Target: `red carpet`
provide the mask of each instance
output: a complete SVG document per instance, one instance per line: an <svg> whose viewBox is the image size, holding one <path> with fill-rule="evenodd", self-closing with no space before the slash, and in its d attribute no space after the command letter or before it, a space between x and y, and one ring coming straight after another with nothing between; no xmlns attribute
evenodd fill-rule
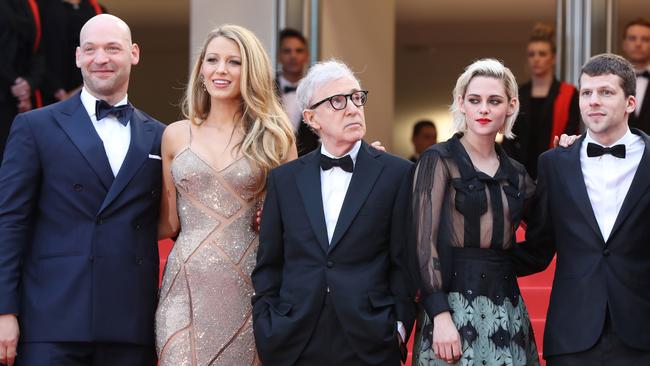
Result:
<svg viewBox="0 0 650 366"><path fill-rule="evenodd" d="M531 319L540 356L541 365L545 366L545 361L541 359L543 334L546 314L548 306L550 294L550 289L552 284L555 268L555 258L547 270L538 274L519 279L519 285ZM167 257L173 245L172 241L168 239L159 241L160 261L160 273L161 279L165 266ZM413 339L413 333L408 344L409 356L406 365L411 366L411 354ZM524 239L524 232L521 228L517 233L518 242Z"/></svg>

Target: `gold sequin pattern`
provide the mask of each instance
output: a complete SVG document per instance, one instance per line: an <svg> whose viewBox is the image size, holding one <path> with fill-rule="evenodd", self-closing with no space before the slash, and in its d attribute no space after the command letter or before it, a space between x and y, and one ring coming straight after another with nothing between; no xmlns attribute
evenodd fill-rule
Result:
<svg viewBox="0 0 650 366"><path fill-rule="evenodd" d="M260 365L255 348L252 327L252 312L250 301L253 291L250 275L254 267L258 242L257 235L251 226L260 203L255 192L261 181L259 172L254 172L243 157L221 171L215 170L188 147L174 158L171 168L177 192L177 207L181 225L181 232L169 257L163 280L160 303L156 316L157 347L161 366L194 365Z"/></svg>
<svg viewBox="0 0 650 366"><path fill-rule="evenodd" d="M223 184L218 172L188 148L180 153L175 159L172 165L172 175L174 179L177 190L181 190L187 192L191 192L199 202L224 217L229 218L242 207L238 198ZM238 165L244 160L241 159L229 167L234 169L234 165Z"/></svg>

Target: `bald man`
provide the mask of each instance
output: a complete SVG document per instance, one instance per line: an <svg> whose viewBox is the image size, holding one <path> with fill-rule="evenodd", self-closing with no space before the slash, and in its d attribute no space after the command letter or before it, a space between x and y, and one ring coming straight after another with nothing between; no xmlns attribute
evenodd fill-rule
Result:
<svg viewBox="0 0 650 366"><path fill-rule="evenodd" d="M164 125L132 106L128 101L127 92L131 67L139 62L139 46L132 42L129 26L117 17L104 14L91 18L80 31L80 44L76 51L76 64L81 69L84 85L80 93L63 102L18 115L14 121L0 169L0 315L0 363L23 366L58 365L156 365L153 334L158 282L158 255L156 243L156 228L161 187L160 141Z"/></svg>

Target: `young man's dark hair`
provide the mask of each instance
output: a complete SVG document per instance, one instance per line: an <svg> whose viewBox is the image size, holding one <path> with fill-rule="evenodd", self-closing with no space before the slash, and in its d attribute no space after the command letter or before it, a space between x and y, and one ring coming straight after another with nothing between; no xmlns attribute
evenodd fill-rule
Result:
<svg viewBox="0 0 650 366"><path fill-rule="evenodd" d="M650 28L650 21L649 21L644 18L638 18L631 21L626 24L622 33L622 37L624 40L627 35L628 29L633 26L644 26Z"/></svg>
<svg viewBox="0 0 650 366"><path fill-rule="evenodd" d="M427 126L432 127L436 130L436 127L434 123L430 120L420 120L415 124L413 128L412 137L414 137L418 135L422 129L426 127Z"/></svg>
<svg viewBox="0 0 650 366"><path fill-rule="evenodd" d="M300 31L290 28L285 28L280 32L279 37L279 44L282 44L283 40L287 38L296 38L306 45L307 41L305 37Z"/></svg>
<svg viewBox="0 0 650 366"><path fill-rule="evenodd" d="M636 95L636 75L633 67L631 63L623 57L612 54L602 54L592 57L583 67L580 73L592 76L598 76L608 74L618 75L621 79L621 86L625 94L625 97Z"/></svg>

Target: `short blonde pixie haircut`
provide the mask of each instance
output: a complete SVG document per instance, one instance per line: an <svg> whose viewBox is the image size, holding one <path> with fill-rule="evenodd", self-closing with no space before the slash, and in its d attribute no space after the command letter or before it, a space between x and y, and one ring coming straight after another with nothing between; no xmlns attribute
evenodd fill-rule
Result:
<svg viewBox="0 0 650 366"><path fill-rule="evenodd" d="M507 117L501 132L505 138L512 139L515 135L511 132L519 111L518 86L515 78L510 69L506 68L499 60L487 58L478 60L469 65L459 77L453 92L453 102L450 109L452 115L454 132L467 132L467 126L465 116L460 109L459 100L463 100L468 86L473 78L479 76L495 78L502 81L509 104L514 98L516 102L513 114Z"/></svg>

